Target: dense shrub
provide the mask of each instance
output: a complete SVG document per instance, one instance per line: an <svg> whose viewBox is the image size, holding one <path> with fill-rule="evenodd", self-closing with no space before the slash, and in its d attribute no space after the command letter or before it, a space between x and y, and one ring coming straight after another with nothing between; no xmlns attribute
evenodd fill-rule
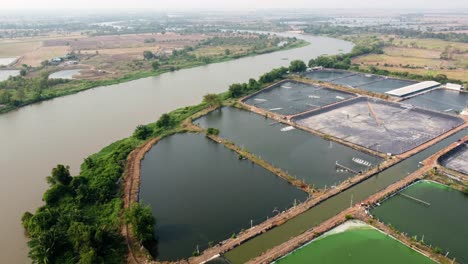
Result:
<svg viewBox="0 0 468 264"><path fill-rule="evenodd" d="M304 72L307 68L306 64L303 61L299 60L295 60L291 62L289 67L289 71L292 72L298 73L299 72Z"/></svg>
<svg viewBox="0 0 468 264"><path fill-rule="evenodd" d="M138 125L134 132L133 136L137 138L137 139L144 140L148 138L152 133L153 131L147 126L142 125Z"/></svg>
<svg viewBox="0 0 468 264"><path fill-rule="evenodd" d="M211 128L211 127L207 129L207 134L210 135L219 135L219 129L215 128Z"/></svg>

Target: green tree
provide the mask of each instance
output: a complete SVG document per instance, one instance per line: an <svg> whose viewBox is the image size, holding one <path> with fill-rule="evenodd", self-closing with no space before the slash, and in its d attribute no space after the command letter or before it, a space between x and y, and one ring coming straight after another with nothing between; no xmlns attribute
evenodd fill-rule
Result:
<svg viewBox="0 0 468 264"><path fill-rule="evenodd" d="M153 59L154 58L154 54L150 51L147 50L143 52L143 55L144 59L149 60Z"/></svg>
<svg viewBox="0 0 468 264"><path fill-rule="evenodd" d="M20 88L17 90L16 97L20 102L23 102L25 100L26 96L24 89L25 88Z"/></svg>
<svg viewBox="0 0 468 264"><path fill-rule="evenodd" d="M248 89L251 90L256 90L260 88L260 84L255 80L256 79L250 78L248 84Z"/></svg>
<svg viewBox="0 0 468 264"><path fill-rule="evenodd" d="M95 250L91 249L87 249L86 251L82 252L80 252L80 258L78 262L78 264L88 264L97 263L98 261L98 259L96 259L96 254Z"/></svg>
<svg viewBox="0 0 468 264"><path fill-rule="evenodd" d="M9 104L11 101L11 97L12 97L10 92L6 90L0 90L0 104Z"/></svg>
<svg viewBox="0 0 468 264"><path fill-rule="evenodd" d="M271 71L260 76L259 81L260 84L265 84L270 83L283 78L287 74L288 68L282 67L281 67L271 70Z"/></svg>
<svg viewBox="0 0 468 264"><path fill-rule="evenodd" d="M443 74L437 74L433 79L438 82L447 82L448 80L448 79L447 75Z"/></svg>
<svg viewBox="0 0 468 264"><path fill-rule="evenodd" d="M26 69L21 69L20 72L20 76L25 76L27 73Z"/></svg>
<svg viewBox="0 0 468 264"><path fill-rule="evenodd" d="M160 66L160 63L158 61L154 61L151 65L153 69L154 70L158 70Z"/></svg>
<svg viewBox="0 0 468 264"><path fill-rule="evenodd" d="M69 166L65 166L60 164L56 166L58 167L53 168L51 176L47 176L47 181L50 185L61 184L67 186L71 182L72 178L69 171Z"/></svg>
<svg viewBox="0 0 468 264"><path fill-rule="evenodd" d="M314 59L310 59L308 63L308 66L311 67L317 66L316 61Z"/></svg>
<svg viewBox="0 0 468 264"><path fill-rule="evenodd" d="M170 115L165 113L160 118L156 123L157 126L161 128L168 127L172 126L174 123L174 121Z"/></svg>
<svg viewBox="0 0 468 264"><path fill-rule="evenodd" d="M47 203L48 205L57 203L60 199L64 197L69 193L69 189L65 186L60 184L55 184L57 185L54 185L44 193L43 197L43 201Z"/></svg>
<svg viewBox="0 0 468 264"><path fill-rule="evenodd" d="M219 107L221 105L222 101L222 99L216 94L206 94L203 98L203 102L207 103L210 106L215 107Z"/></svg>
<svg viewBox="0 0 468 264"><path fill-rule="evenodd" d="M219 135L219 129L215 128L211 128L211 127L207 129L207 134L210 135Z"/></svg>
<svg viewBox="0 0 468 264"><path fill-rule="evenodd" d="M151 209L147 206L145 206L140 203L135 203L125 210L124 215L124 219L125 223L130 225L136 238L143 243L154 239L154 226L156 221L152 214Z"/></svg>
<svg viewBox="0 0 468 264"><path fill-rule="evenodd" d="M237 83L238 84L234 84L230 85L229 90L229 94L230 92L231 97L235 98L240 97L243 93L242 89L242 85Z"/></svg>
<svg viewBox="0 0 468 264"><path fill-rule="evenodd" d="M87 248L91 246L89 243L91 242L92 238L93 231L91 227L81 222L72 222L69 227L67 231L67 234L70 241L75 251L81 251L82 248Z"/></svg>
<svg viewBox="0 0 468 264"><path fill-rule="evenodd" d="M307 68L306 64L303 61L299 60L295 60L290 63L289 70L291 72L304 72Z"/></svg>
<svg viewBox="0 0 468 264"><path fill-rule="evenodd" d="M224 54L227 56L231 54L231 51L229 49L225 49Z"/></svg>
<svg viewBox="0 0 468 264"><path fill-rule="evenodd" d="M152 133L153 132L151 128L147 126L143 125L138 125L134 132L133 136L134 136L138 139L143 140L147 139Z"/></svg>

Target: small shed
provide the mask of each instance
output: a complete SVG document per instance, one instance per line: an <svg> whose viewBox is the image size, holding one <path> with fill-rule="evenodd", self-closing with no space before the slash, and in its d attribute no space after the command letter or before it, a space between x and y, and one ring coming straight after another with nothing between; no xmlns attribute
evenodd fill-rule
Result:
<svg viewBox="0 0 468 264"><path fill-rule="evenodd" d="M450 90L461 91L463 86L459 84L447 83L445 86L445 88Z"/></svg>

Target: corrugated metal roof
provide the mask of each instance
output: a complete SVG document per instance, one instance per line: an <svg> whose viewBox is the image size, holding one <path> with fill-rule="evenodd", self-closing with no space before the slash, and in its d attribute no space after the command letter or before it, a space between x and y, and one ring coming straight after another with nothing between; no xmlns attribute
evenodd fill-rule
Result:
<svg viewBox="0 0 468 264"><path fill-rule="evenodd" d="M407 86L389 91L385 93L387 94L400 97L410 94L417 93L415 92L421 91L440 85L440 83L433 81L425 81L418 83Z"/></svg>

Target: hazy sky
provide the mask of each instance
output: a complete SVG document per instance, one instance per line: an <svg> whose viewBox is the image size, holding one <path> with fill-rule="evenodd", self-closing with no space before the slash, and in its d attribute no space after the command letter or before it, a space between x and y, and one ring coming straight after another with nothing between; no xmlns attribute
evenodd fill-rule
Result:
<svg viewBox="0 0 468 264"><path fill-rule="evenodd" d="M208 8L215 9L249 9L272 8L404 8L435 9L468 8L468 0L319 0L221 0L20 0L0 0L0 9L41 8L101 8L143 8L166 9L204 9Z"/></svg>

